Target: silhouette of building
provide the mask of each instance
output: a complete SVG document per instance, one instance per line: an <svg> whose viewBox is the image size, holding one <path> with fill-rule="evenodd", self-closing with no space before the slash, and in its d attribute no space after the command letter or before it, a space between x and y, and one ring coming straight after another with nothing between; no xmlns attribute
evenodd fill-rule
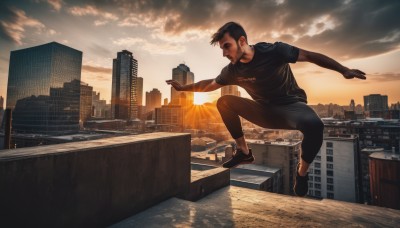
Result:
<svg viewBox="0 0 400 228"><path fill-rule="evenodd" d="M356 112L355 111L355 104L354 99L351 99L350 106L349 104L350 111Z"/></svg>
<svg viewBox="0 0 400 228"><path fill-rule="evenodd" d="M155 111L155 124L160 125L162 130L167 131L181 131L183 127L183 110L181 106L175 105L170 105L166 106L162 106L161 108L156 108Z"/></svg>
<svg viewBox="0 0 400 228"><path fill-rule="evenodd" d="M389 118L388 113L389 108L388 107L388 95L372 94L370 95L364 96L364 106L366 113L367 116L373 118Z"/></svg>
<svg viewBox="0 0 400 228"><path fill-rule="evenodd" d="M1 95L0 97L0 110L3 110L4 108L4 99Z"/></svg>
<svg viewBox="0 0 400 228"><path fill-rule="evenodd" d="M13 118L13 130L18 132L43 133L60 133L64 131L75 131L79 130L80 100L80 84L82 61L82 52L61 44L54 42L29 48L13 51L11 52L7 93L7 108L14 109Z"/></svg>
<svg viewBox="0 0 400 228"><path fill-rule="evenodd" d="M386 95L375 94L371 94L371 95L364 96L364 103L365 111L387 111L388 109L388 96Z"/></svg>
<svg viewBox="0 0 400 228"><path fill-rule="evenodd" d="M117 53L117 58L113 60L112 92L111 102L112 110L112 119L136 119L138 114L138 107L137 84L138 62L134 57L132 53L126 50Z"/></svg>
<svg viewBox="0 0 400 228"><path fill-rule="evenodd" d="M228 95L240 96L240 93L238 89L238 86L234 85L227 85L229 86L225 86L221 88L221 96Z"/></svg>
<svg viewBox="0 0 400 228"><path fill-rule="evenodd" d="M81 84L80 89L81 87L80 94L80 122L84 123L85 122L92 116L92 103L93 87L88 85L89 84L81 82Z"/></svg>
<svg viewBox="0 0 400 228"><path fill-rule="evenodd" d="M4 109L3 103L4 105L4 99L1 95L0 97L0 127L4 126L3 125L3 121Z"/></svg>
<svg viewBox="0 0 400 228"><path fill-rule="evenodd" d="M141 77L137 77L137 92L138 102L138 106L143 106L143 78Z"/></svg>
<svg viewBox="0 0 400 228"><path fill-rule="evenodd" d="M100 97L100 93L98 93L95 91L93 91L92 100L92 116L96 118L111 118L111 109L110 104L108 104L107 105L106 100L101 100Z"/></svg>
<svg viewBox="0 0 400 228"><path fill-rule="evenodd" d="M161 93L158 89L154 88L153 89L153 90L149 92L146 92L146 108L147 112L155 111L153 110L156 108L160 108L161 106Z"/></svg>
<svg viewBox="0 0 400 228"><path fill-rule="evenodd" d="M178 81L180 84L185 85L194 83L194 73L190 71L190 69L187 65L183 64L178 64L180 65L175 68L173 68L172 73L172 79ZM176 91L172 86L171 88L171 104L174 105L179 105L186 106L193 105L194 97L194 93L192 92L188 92Z"/></svg>

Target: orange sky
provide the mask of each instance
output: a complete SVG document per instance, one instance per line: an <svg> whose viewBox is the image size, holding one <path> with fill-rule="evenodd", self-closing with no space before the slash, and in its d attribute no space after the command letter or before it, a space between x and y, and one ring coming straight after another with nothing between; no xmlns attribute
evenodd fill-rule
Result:
<svg viewBox="0 0 400 228"><path fill-rule="evenodd" d="M83 52L82 80L101 93L101 97L109 102L111 94L111 75L112 61L118 51L126 49L132 52L139 63L139 76L144 78L144 92L157 88L161 91L163 98L170 98L170 88L164 81L171 78L173 68L185 61L195 75L195 81L206 79L215 78L228 61L222 57L221 49L209 45L210 35L224 23L232 20L241 23L247 31L249 43L282 41L307 50L323 53L335 59L350 68L358 68L367 73L367 80L345 80L340 74L314 65L310 63L291 64L298 84L307 92L309 104L326 103L335 103L347 106L352 98L357 104L363 103L363 95L378 93L388 95L390 104L400 101L400 67L398 63L400 59L400 31L398 27L400 5L398 1L351 0L341 1L301 1L297 0L245 1L174 1L133 1L123 0L116 2L70 1L66 0L20 1L5 0L0 2L0 49L0 95L6 97L9 57L10 51L54 41L60 42ZM220 90L203 95L209 101L219 98Z"/></svg>

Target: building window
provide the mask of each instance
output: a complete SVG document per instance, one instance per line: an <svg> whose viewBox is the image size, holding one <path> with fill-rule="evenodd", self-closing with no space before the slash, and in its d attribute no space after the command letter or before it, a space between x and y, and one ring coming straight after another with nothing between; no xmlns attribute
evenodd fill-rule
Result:
<svg viewBox="0 0 400 228"><path fill-rule="evenodd" d="M333 148L333 143L331 142L326 142L326 147L329 148Z"/></svg>
<svg viewBox="0 0 400 228"><path fill-rule="evenodd" d="M327 190L330 191L334 191L333 185L328 184L327 186Z"/></svg>
<svg viewBox="0 0 400 228"><path fill-rule="evenodd" d="M314 183L314 187L317 189L321 189L321 184L316 183L315 185Z"/></svg>
<svg viewBox="0 0 400 228"><path fill-rule="evenodd" d="M321 163L315 162L314 165L315 168L321 168Z"/></svg>
<svg viewBox="0 0 400 228"><path fill-rule="evenodd" d="M327 156L328 155L333 155L333 149L326 149Z"/></svg>
<svg viewBox="0 0 400 228"><path fill-rule="evenodd" d="M321 195L321 191L317 190L315 190L315 196L320 197Z"/></svg>
<svg viewBox="0 0 400 228"><path fill-rule="evenodd" d="M333 170L327 170L327 176L333 176Z"/></svg>
<svg viewBox="0 0 400 228"><path fill-rule="evenodd" d="M309 188L312 188L313 187L313 183L307 183L309 184Z"/></svg>
<svg viewBox="0 0 400 228"><path fill-rule="evenodd" d="M319 155L318 154L315 158L316 161L321 161L321 156Z"/></svg>
<svg viewBox="0 0 400 228"><path fill-rule="evenodd" d="M312 181L313 181L313 176L309 176L309 180Z"/></svg>
<svg viewBox="0 0 400 228"><path fill-rule="evenodd" d="M333 157L332 156L328 156L326 157L328 162L333 162Z"/></svg>
<svg viewBox="0 0 400 228"><path fill-rule="evenodd" d="M333 184L333 178L327 178L327 183Z"/></svg>
<svg viewBox="0 0 400 228"><path fill-rule="evenodd" d="M332 193L327 193L327 198L330 199L334 199L334 194Z"/></svg>
<svg viewBox="0 0 400 228"><path fill-rule="evenodd" d="M327 164L327 168L329 169L333 169L333 164Z"/></svg>
<svg viewBox="0 0 400 228"><path fill-rule="evenodd" d="M321 182L321 177L315 177L315 182Z"/></svg>
<svg viewBox="0 0 400 228"><path fill-rule="evenodd" d="M313 195L313 190L309 190L309 195Z"/></svg>
<svg viewBox="0 0 400 228"><path fill-rule="evenodd" d="M309 174L313 174L313 169L309 169Z"/></svg>
<svg viewBox="0 0 400 228"><path fill-rule="evenodd" d="M315 169L314 172L314 174L319 175L321 174L321 170L319 169Z"/></svg>

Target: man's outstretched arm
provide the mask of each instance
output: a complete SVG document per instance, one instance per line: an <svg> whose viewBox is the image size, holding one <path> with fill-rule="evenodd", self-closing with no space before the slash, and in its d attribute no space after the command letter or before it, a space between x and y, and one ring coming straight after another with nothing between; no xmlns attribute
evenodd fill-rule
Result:
<svg viewBox="0 0 400 228"><path fill-rule="evenodd" d="M297 61L302 62L300 61L305 61L313 63L325 68L330 69L336 71L340 73L347 79L357 78L365 80L366 78L365 73L357 69L350 69L342 65L333 59L329 57L322 54L308 51L300 49L299 55Z"/></svg>
<svg viewBox="0 0 400 228"><path fill-rule="evenodd" d="M206 92L213 91L222 87L223 86L217 83L216 83L215 79L211 79L207 80L203 80L193 84L186 85L182 85L178 82L175 80L167 80L166 83L172 86L178 91L182 91L201 92Z"/></svg>

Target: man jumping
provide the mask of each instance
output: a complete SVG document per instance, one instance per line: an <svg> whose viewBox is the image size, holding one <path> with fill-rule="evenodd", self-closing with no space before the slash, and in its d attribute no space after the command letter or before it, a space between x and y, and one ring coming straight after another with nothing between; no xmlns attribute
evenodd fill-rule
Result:
<svg viewBox="0 0 400 228"><path fill-rule="evenodd" d="M308 169L322 145L324 125L316 113L307 104L307 97L305 91L298 86L290 67L288 63L303 62L310 62L325 68L339 72L347 79L359 78L366 79L364 72L343 66L336 61L324 55L304 50L282 42L268 43L261 42L254 45L248 45L246 32L240 24L233 22L228 22L219 29L212 37L211 44L214 45L218 42L224 56L230 60L229 64L223 68L219 76L214 79L205 80L189 85L182 85L174 80L168 80L167 84L171 85L178 91L207 92L215 90L227 85L238 85L246 90L253 100L231 95L222 96L217 102L217 106L223 121L234 140L237 146L232 158L224 163L222 167L231 168L244 163L254 162L254 156L248 147L241 127L240 116L257 125L266 128L277 129L300 130L303 134L300 161L297 168L294 191L297 196L305 196L308 191Z"/></svg>

